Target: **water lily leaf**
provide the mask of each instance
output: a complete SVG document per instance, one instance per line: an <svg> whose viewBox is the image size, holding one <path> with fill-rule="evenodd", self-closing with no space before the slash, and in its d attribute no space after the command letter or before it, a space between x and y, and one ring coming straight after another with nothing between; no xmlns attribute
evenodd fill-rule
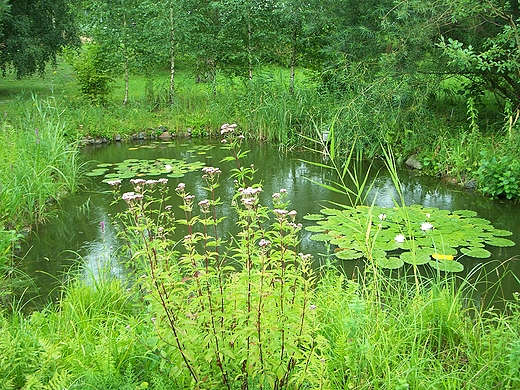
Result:
<svg viewBox="0 0 520 390"><path fill-rule="evenodd" d="M501 237L493 237L495 238L490 238L485 240L485 243L489 245L500 247L508 247L516 245L516 243L512 240Z"/></svg>
<svg viewBox="0 0 520 390"><path fill-rule="evenodd" d="M483 248L461 248L461 252L466 255L471 257L478 258L487 258L491 256L491 253L487 250Z"/></svg>
<svg viewBox="0 0 520 390"><path fill-rule="evenodd" d="M432 255L431 251L427 251L419 249L414 252L409 251L401 253L400 258L405 262L409 264L415 265L419 265L426 264L431 260L430 256Z"/></svg>
<svg viewBox="0 0 520 390"><path fill-rule="evenodd" d="M105 168L113 166L113 164L111 163L101 163L97 164L97 167L100 168Z"/></svg>
<svg viewBox="0 0 520 390"><path fill-rule="evenodd" d="M335 209L326 208L319 211L325 215L337 215L341 212L340 211Z"/></svg>
<svg viewBox="0 0 520 390"><path fill-rule="evenodd" d="M403 266L405 264L404 263L401 258L395 257L390 257L386 258L380 258L376 260L376 263L381 267L387 269L397 269Z"/></svg>
<svg viewBox="0 0 520 390"><path fill-rule="evenodd" d="M92 170L92 171L85 174L86 176L93 177L100 176L104 175L107 171L107 169L103 168L99 168Z"/></svg>
<svg viewBox="0 0 520 390"><path fill-rule="evenodd" d="M345 260L353 260L361 258L364 255L360 252L347 249L343 250L342 250L335 252L335 256L340 259Z"/></svg>
<svg viewBox="0 0 520 390"><path fill-rule="evenodd" d="M140 149L136 147L131 147L127 149L130 151L134 151Z"/></svg>
<svg viewBox="0 0 520 390"><path fill-rule="evenodd" d="M469 217L471 218L467 218L466 221L467 222L474 225L474 226L478 226L482 227L486 226L486 227L492 223L488 220L482 218L476 217Z"/></svg>
<svg viewBox="0 0 520 390"><path fill-rule="evenodd" d="M437 253L444 256L456 256L458 252L456 248L449 246L443 246L439 247L434 247L435 251L432 255L432 257L434 253Z"/></svg>
<svg viewBox="0 0 520 390"><path fill-rule="evenodd" d="M456 210L452 212L452 214L457 215L464 217L473 217L477 216L477 212L476 212L472 210Z"/></svg>
<svg viewBox="0 0 520 390"><path fill-rule="evenodd" d="M312 232L323 232L328 230L327 228L319 225L313 225L305 227L305 230ZM329 238L330 240L330 237Z"/></svg>
<svg viewBox="0 0 520 390"><path fill-rule="evenodd" d="M499 236L504 237L509 236L513 234L511 231L500 229L494 229L490 232L495 236Z"/></svg>
<svg viewBox="0 0 520 390"><path fill-rule="evenodd" d="M468 256L485 259L491 255L484 245L511 246L515 244L512 240L503 238L512 234L511 232L494 228L488 220L477 217L477 213L471 210L458 210L453 212L417 205L399 207L361 206L351 207L337 204L338 208L327 207L320 210L320 214L311 215L305 219L316 222L316 227L308 230L318 232L318 240L328 242L339 247L339 252L349 251L341 256L367 257L366 243L373 248L372 256L378 265L381 257L395 257L404 262L416 265L434 262L437 269L455 272L461 269L462 265L446 265L438 262L453 262L459 251ZM432 259L433 253L437 259ZM395 237L399 238L397 243Z"/></svg>
<svg viewBox="0 0 520 390"><path fill-rule="evenodd" d="M460 272L464 270L464 266L462 264L457 261L451 260L441 259L439 260L433 260L429 262L429 264L432 268L437 269L444 272Z"/></svg>
<svg viewBox="0 0 520 390"><path fill-rule="evenodd" d="M395 250L399 248L398 243L393 239L390 241L379 243L378 242L377 246L384 251L391 251Z"/></svg>

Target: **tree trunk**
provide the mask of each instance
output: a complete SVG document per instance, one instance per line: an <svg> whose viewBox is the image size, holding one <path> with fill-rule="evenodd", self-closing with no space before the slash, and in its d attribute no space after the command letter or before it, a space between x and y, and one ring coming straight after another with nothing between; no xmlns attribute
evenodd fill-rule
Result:
<svg viewBox="0 0 520 390"><path fill-rule="evenodd" d="M296 43L297 35L296 28L293 32L293 37L291 54L290 67L290 78L289 91L292 96L294 93L295 70L296 64Z"/></svg>
<svg viewBox="0 0 520 390"><path fill-rule="evenodd" d="M175 33L174 22L173 7L170 2L170 75L169 98L169 104L173 104L175 89Z"/></svg>
<svg viewBox="0 0 520 390"><path fill-rule="evenodd" d="M125 91L124 95L123 104L125 106L128 101L129 91L129 77L128 50L126 40L127 39L123 38L123 63L124 71L125 87ZM123 32L126 33L126 16L124 16L123 21Z"/></svg>

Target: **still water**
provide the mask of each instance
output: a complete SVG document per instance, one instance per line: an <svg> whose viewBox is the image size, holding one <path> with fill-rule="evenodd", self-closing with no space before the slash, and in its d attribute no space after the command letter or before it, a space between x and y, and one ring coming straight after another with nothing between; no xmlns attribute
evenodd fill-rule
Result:
<svg viewBox="0 0 520 390"><path fill-rule="evenodd" d="M110 186L102 181L103 176L89 178L83 191L66 199L45 225L29 235L23 250L22 270L35 279L35 296L56 296L59 287L71 269L80 269L84 275L95 275L109 264L112 274L123 275L125 270L111 255L119 244L110 219L119 211L112 203L113 197ZM298 212L298 217L304 225L310 223L301 219L304 215L317 212L330 201L348 204L348 199L344 196L329 191L311 182L325 182L333 178L332 171L303 161L321 161L322 156L304 151L281 153L277 148L264 144L252 144L244 148L251 150L242 163L253 164L258 171L255 177L256 182L262 183L262 204L270 205L272 193L287 189L292 207ZM118 143L85 147L82 152L83 159L90 162L89 167L94 168L101 163L118 163L126 159L155 160L163 158L184 160L189 163L199 161L209 166L219 167L223 172L217 194L224 203L221 209L222 215L230 215L230 203L234 189L229 173L233 163L221 163L222 158L229 156L229 151L225 150L217 143L200 142L195 140L176 140L169 142L143 142L139 144ZM480 217L490 220L495 227L513 232L511 240L520 243L520 206L509 202L486 199L478 194L436 179L418 176L403 168L399 173L406 204L415 204L449 210L468 209L476 211ZM489 283L503 275L500 294L508 300L520 287L515 275L520 275L520 263L514 259L520 254L520 244L507 248L488 248L493 254L491 258L483 260L467 258L464 262L465 273L481 267L483 263L489 263L485 269L492 270L499 264L505 264L487 276ZM390 178L381 167L372 166L370 182L374 184L367 200L381 206L393 207L396 193ZM186 190L196 196L197 202L207 197L201 172L197 170L186 174L181 178L170 178L171 200L175 210L178 198L173 191L180 182L186 183ZM309 239L310 233L302 230L301 252L313 254L318 263L323 260L324 246ZM228 217L220 227L227 232L234 232L234 221ZM356 261L343 261L345 270L350 273L356 265ZM127 178L124 182L123 190L132 190Z"/></svg>

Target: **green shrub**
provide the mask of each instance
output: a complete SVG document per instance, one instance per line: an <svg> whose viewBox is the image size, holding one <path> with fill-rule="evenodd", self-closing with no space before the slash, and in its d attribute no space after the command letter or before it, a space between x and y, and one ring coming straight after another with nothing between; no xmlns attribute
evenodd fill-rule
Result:
<svg viewBox="0 0 520 390"><path fill-rule="evenodd" d="M236 237L222 237L218 227L223 218L218 215L220 200L216 191L219 186L220 169L211 167L202 168L208 197L195 204L195 198L181 182L175 190L181 199L181 219L176 219L165 197L167 180L131 179L135 190L123 194L122 198L129 207L120 217L123 237L129 242L129 251L133 254L131 264L140 270L138 284L149 305L150 320L158 334L143 341L161 358L161 369L185 388L229 389L252 388L294 389L318 383L321 379L316 373L321 367L319 356L320 340L317 334L313 288L316 279L310 265L311 256L298 253L298 233L302 226L295 223L296 212L287 210L286 191L274 194L272 209L260 204L259 197L262 187L251 183L254 173L253 167L242 167L239 161L245 154L239 147L241 136L234 138L234 125L222 126L222 133L228 133L231 156L224 160L238 162L233 175L237 187L233 202L240 231ZM179 241L172 235L176 228L183 229L184 238ZM108 183L118 188L120 180Z"/></svg>
<svg viewBox="0 0 520 390"><path fill-rule="evenodd" d="M85 44L83 51L73 59L72 65L75 71L75 76L80 86L82 92L92 103L105 103L113 89L114 77L108 58L109 54L101 50L100 46L94 43Z"/></svg>
<svg viewBox="0 0 520 390"><path fill-rule="evenodd" d="M476 174L480 190L485 194L494 198L501 197L505 197L508 199L520 198L520 160L511 154L507 154L497 158L492 152L483 151L479 169Z"/></svg>

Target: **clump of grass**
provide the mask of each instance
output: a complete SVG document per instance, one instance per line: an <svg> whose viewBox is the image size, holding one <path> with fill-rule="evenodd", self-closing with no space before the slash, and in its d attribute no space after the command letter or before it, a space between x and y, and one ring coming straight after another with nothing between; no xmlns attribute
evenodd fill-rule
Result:
<svg viewBox="0 0 520 390"><path fill-rule="evenodd" d="M0 150L0 221L9 228L18 229L42 222L45 218L51 204L57 201L65 194L78 190L81 168L78 158L78 149L66 138L67 127L61 118L62 113L52 100L41 101L34 96L33 105L21 118L18 112L11 113L7 112L1 125L0 134L0 142L3 146Z"/></svg>
<svg viewBox="0 0 520 390"><path fill-rule="evenodd" d="M332 388L353 388L360 389L383 388L393 389L422 388L462 388L468 386L472 388L514 388L519 380L518 366L510 366L517 358L520 319L517 302L509 305L510 311L499 312L490 308L485 310L470 299L470 287L459 289L454 280L424 280L419 292L413 282L409 283L404 276L379 281L376 292L374 284L365 282L356 283L348 280L335 271L326 274L318 288L317 310L323 336L328 340L327 372Z"/></svg>

